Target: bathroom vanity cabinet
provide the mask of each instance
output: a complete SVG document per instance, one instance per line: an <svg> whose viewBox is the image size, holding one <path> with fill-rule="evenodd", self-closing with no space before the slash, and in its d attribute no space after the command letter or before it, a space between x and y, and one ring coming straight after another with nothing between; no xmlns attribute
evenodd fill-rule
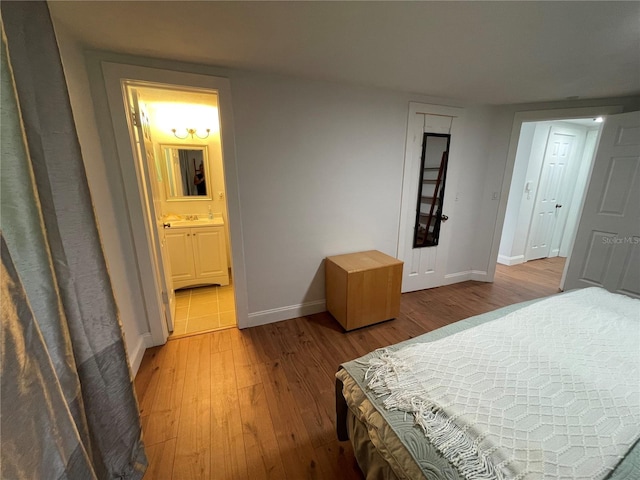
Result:
<svg viewBox="0 0 640 480"><path fill-rule="evenodd" d="M165 230L165 238L168 248L174 289L203 285L217 284L223 286L229 284L229 278L226 249L225 231L223 226L200 226L196 227L177 228L173 227Z"/></svg>

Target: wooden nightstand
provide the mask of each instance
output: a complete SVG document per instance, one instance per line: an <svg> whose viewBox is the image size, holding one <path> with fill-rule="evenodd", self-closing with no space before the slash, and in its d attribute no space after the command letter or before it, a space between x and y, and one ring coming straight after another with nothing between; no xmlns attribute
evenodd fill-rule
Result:
<svg viewBox="0 0 640 480"><path fill-rule="evenodd" d="M327 257L325 263L326 301L327 310L332 314L347 331L395 318L399 316L403 262L380 252L374 250L363 252Z"/></svg>

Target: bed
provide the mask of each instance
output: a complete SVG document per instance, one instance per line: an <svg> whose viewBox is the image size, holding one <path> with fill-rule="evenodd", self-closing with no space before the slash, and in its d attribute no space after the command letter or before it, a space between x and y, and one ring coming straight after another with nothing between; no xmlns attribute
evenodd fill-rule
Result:
<svg viewBox="0 0 640 480"><path fill-rule="evenodd" d="M342 364L336 374L337 438L352 441L356 460L368 479L426 479L430 480L586 478L615 480L640 479L640 301L593 287L519 304L466 319Z"/></svg>

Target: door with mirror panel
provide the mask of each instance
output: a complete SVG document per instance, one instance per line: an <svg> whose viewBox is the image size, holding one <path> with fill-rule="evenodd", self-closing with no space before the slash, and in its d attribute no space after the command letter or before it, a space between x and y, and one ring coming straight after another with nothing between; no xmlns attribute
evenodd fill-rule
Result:
<svg viewBox="0 0 640 480"><path fill-rule="evenodd" d="M398 250L398 258L404 261L402 291L407 292L436 287L445 284L446 266L451 220L447 225L446 205L452 205L451 192L445 188L447 184L452 184L451 171L449 167L452 147L459 133L459 119L463 112L461 108L420 104L411 102L409 112L407 141L405 152L405 161Z"/></svg>
<svg viewBox="0 0 640 480"><path fill-rule="evenodd" d="M423 136L420 175L420 180L418 186L416 217L413 247L419 248L438 246L441 223L449 218L443 214L444 196L447 169L450 135L424 132Z"/></svg>

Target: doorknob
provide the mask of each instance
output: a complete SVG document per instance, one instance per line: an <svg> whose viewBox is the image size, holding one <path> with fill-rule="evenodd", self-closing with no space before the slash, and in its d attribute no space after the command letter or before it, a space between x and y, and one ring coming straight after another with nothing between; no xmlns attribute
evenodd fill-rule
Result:
<svg viewBox="0 0 640 480"><path fill-rule="evenodd" d="M440 216L442 222L444 222L448 220L449 218L448 216L443 214L442 216L441 214L441 218Z"/></svg>
<svg viewBox="0 0 640 480"><path fill-rule="evenodd" d="M556 210L557 208L561 208L563 206L560 204L556 204L555 206Z"/></svg>

